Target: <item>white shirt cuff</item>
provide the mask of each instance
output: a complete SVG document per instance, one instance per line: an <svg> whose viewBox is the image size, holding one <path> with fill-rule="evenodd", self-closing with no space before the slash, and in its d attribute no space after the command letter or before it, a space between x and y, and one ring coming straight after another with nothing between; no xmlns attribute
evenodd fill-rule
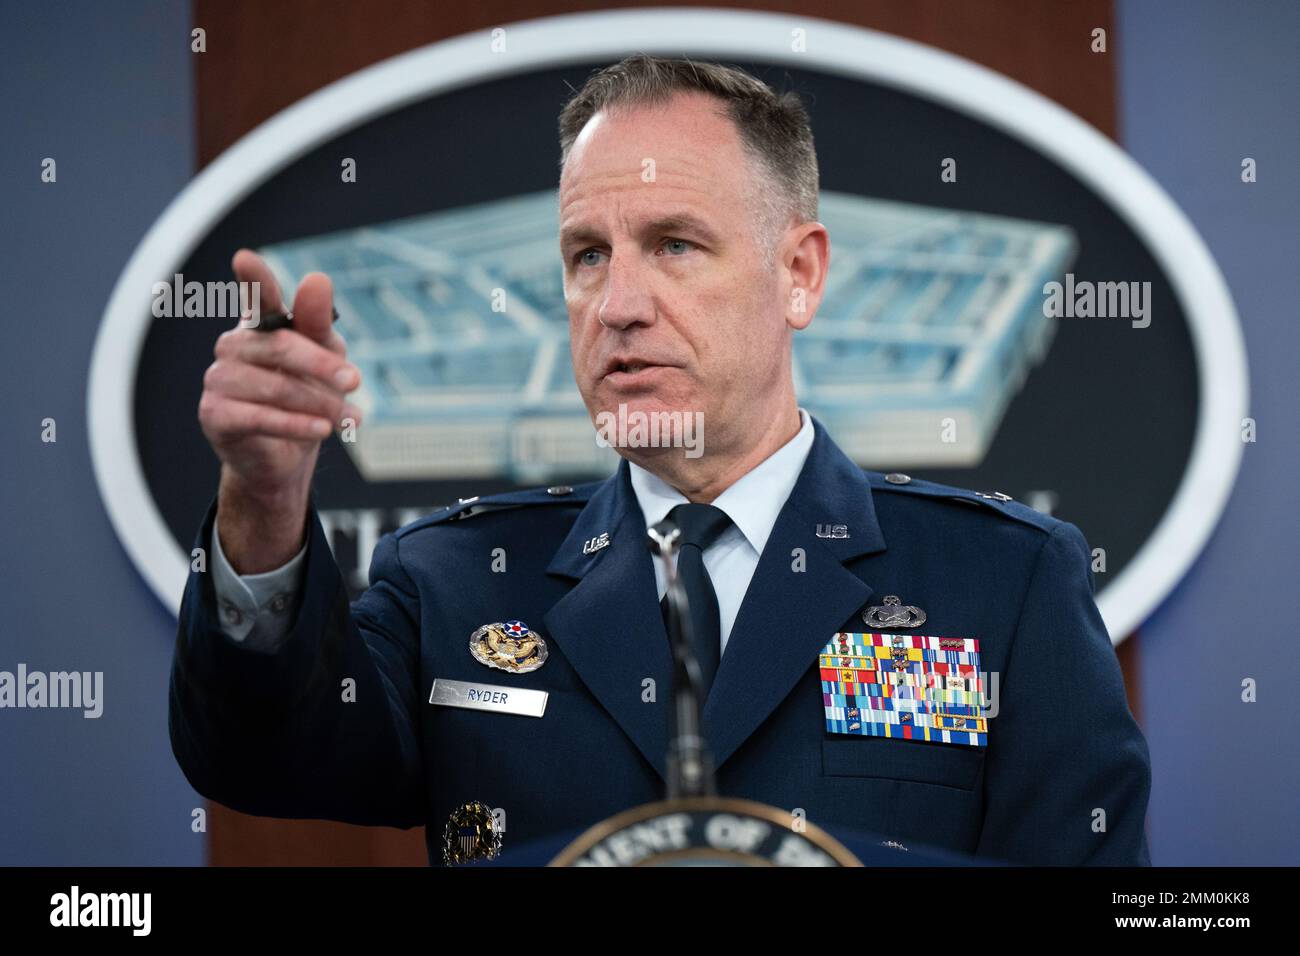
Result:
<svg viewBox="0 0 1300 956"><path fill-rule="evenodd" d="M281 567L258 574L240 575L231 567L221 547L218 529L219 515L214 517L212 532L212 559L213 582L222 632L233 641L253 649L274 652L287 636L295 596L300 587L303 561L307 548L306 542L296 555Z"/></svg>

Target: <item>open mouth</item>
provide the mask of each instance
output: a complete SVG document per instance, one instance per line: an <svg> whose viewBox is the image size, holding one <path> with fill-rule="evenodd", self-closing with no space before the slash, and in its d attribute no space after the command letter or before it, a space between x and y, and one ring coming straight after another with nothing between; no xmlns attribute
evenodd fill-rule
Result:
<svg viewBox="0 0 1300 956"><path fill-rule="evenodd" d="M606 384L616 389L633 389L649 387L671 367L637 360L611 362L603 378Z"/></svg>

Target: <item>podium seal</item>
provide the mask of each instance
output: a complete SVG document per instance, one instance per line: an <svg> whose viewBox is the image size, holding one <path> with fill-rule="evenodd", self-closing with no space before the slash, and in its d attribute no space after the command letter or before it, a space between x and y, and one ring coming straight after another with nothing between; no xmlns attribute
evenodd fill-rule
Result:
<svg viewBox="0 0 1300 956"><path fill-rule="evenodd" d="M791 813L748 800L718 797L692 797L642 805L596 824L571 843L548 865L557 867L580 866L809 866L821 867L862 866L859 860L829 834L810 823L793 826Z"/></svg>

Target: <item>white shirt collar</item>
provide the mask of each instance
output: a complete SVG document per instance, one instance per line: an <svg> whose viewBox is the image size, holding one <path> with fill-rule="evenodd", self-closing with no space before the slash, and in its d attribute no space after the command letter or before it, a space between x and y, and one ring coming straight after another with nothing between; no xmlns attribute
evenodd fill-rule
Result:
<svg viewBox="0 0 1300 956"><path fill-rule="evenodd" d="M711 503L727 514L757 553L761 554L781 509L795 486L815 437L814 427L807 412L800 407L801 428L796 436L725 490ZM662 479L637 464L629 462L631 484L646 521L647 529L665 518L672 508L689 500Z"/></svg>

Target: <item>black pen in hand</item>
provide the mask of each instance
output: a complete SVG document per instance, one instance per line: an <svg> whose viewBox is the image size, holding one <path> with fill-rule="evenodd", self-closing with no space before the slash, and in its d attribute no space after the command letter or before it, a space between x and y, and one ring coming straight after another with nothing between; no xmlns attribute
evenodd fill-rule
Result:
<svg viewBox="0 0 1300 956"><path fill-rule="evenodd" d="M274 311L261 316L258 324L251 327L259 331L272 332L282 328L288 328L292 326L293 313ZM337 309L332 307L332 321L337 321L339 317Z"/></svg>

